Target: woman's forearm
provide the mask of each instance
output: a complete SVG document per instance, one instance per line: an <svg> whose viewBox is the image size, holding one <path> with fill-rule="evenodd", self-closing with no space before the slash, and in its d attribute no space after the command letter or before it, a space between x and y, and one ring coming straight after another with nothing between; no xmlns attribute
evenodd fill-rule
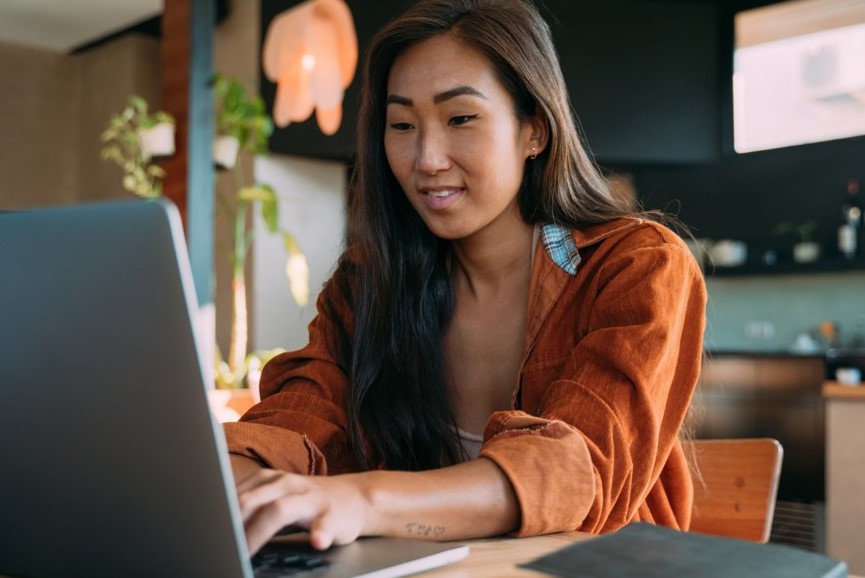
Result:
<svg viewBox="0 0 865 578"><path fill-rule="evenodd" d="M370 506L371 515L363 534L445 540L466 539L498 535L517 530L520 515L517 500L509 481L493 461L483 458L445 468L420 472L378 471L349 475L359 486Z"/></svg>
<svg viewBox="0 0 865 578"><path fill-rule="evenodd" d="M321 549L350 542L361 536L407 537L436 540L453 540L494 536L515 530L520 523L518 503L509 481L495 463L485 458L445 468L420 472L378 471L330 476L311 476L264 469L254 460L232 455L232 464L250 552L255 552L277 532L287 527L303 528L309 531L312 545Z"/></svg>

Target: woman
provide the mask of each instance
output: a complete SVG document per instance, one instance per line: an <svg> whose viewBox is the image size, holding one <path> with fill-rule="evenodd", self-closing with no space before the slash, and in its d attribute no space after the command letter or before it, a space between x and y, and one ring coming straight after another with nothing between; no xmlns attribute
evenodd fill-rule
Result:
<svg viewBox="0 0 865 578"><path fill-rule="evenodd" d="M581 146L548 26L526 0L432 0L421 2L385 27L371 42L365 59L356 176L349 198L347 249L320 296L307 347L269 362L262 377L262 402L226 428L250 547L253 552L285 525L309 528L314 547L349 542L362 535L414 536L437 539L461 539L511 533L522 536L566 530L606 532L638 519L685 529L690 518L691 482L678 436L699 374L706 298L701 274L683 242L669 230L617 203Z"/></svg>

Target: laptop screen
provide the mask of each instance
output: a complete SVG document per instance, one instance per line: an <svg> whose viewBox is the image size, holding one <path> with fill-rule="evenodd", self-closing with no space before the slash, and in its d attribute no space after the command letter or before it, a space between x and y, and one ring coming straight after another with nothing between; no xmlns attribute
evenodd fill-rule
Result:
<svg viewBox="0 0 865 578"><path fill-rule="evenodd" d="M0 328L3 332L0 362L4 377L0 398L0 575L44 577L102 577L207 576L211 578L249 578L252 574L221 427L210 415L193 318L197 307L180 219L175 207L164 200L133 200L79 205L0 214ZM370 540L328 552L328 565L315 576L397 576L466 556L466 546L413 542L410 547Z"/></svg>

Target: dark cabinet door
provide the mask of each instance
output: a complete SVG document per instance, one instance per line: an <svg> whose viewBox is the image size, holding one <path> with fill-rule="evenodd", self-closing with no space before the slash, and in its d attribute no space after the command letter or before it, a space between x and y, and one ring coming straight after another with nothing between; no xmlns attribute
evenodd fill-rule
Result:
<svg viewBox="0 0 865 578"><path fill-rule="evenodd" d="M720 157L718 10L714 3L634 0L568 0L566 8L563 2L549 3L551 10L559 9L560 22L553 26L573 104L593 153L602 162L706 162Z"/></svg>
<svg viewBox="0 0 865 578"><path fill-rule="evenodd" d="M699 388L695 401L696 438L770 437L778 440L785 449L778 495L779 500L814 502L824 500L825 486L824 414L821 390L825 368L822 358L814 357L744 355L740 356L717 356L704 359Z"/></svg>

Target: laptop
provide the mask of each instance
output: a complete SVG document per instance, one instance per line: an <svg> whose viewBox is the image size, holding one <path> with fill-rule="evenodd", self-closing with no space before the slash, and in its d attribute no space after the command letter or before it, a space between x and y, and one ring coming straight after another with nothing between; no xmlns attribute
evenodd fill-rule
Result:
<svg viewBox="0 0 865 578"><path fill-rule="evenodd" d="M0 213L0 493L0 576L113 578L174 577L244 578L287 575L281 567L255 573L249 558L222 429L210 413L193 319L197 306L181 222L176 208L168 201L135 199ZM422 571L466 557L467 545L372 538L322 552L307 573L318 578L395 577ZM309 549L305 540L289 539L279 547Z"/></svg>

